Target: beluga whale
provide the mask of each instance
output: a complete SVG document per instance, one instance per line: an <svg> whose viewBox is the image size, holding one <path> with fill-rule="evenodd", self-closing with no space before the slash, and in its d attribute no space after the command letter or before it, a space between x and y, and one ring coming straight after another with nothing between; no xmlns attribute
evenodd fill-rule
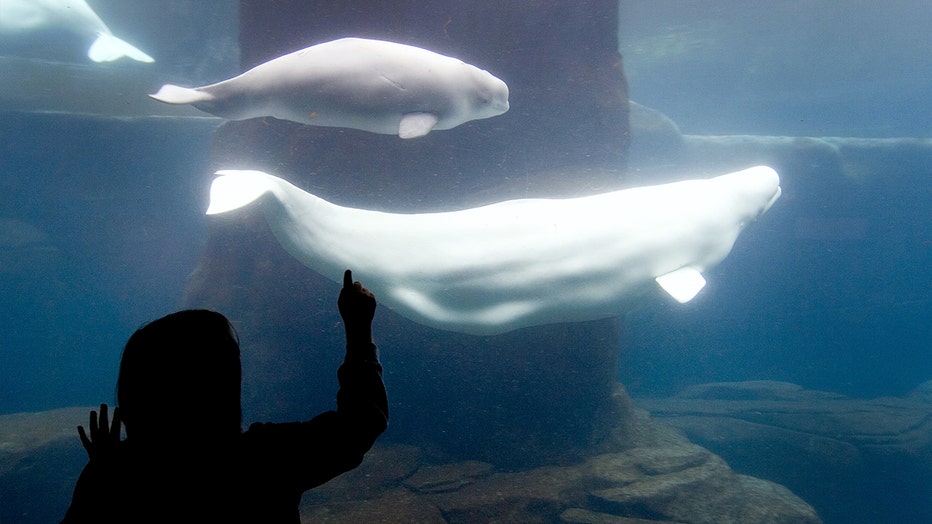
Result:
<svg viewBox="0 0 932 524"><path fill-rule="evenodd" d="M447 130L469 121L497 116L509 110L507 84L490 73L457 59L405 44L359 38L345 38L308 47L265 62L236 77L207 86L190 88L167 84L150 97L169 104L191 104L203 111L232 121L268 116L310 125L351 128L382 134L396 134L402 138L422 137L433 130Z"/></svg>
<svg viewBox="0 0 932 524"><path fill-rule="evenodd" d="M779 175L770 167L760 166L708 179L696 179L567 199L518 199L463 210L417 214L400 214L338 206L304 191L282 179L259 171L221 170L211 184L207 215L219 215L252 204L260 207L280 244L303 264L338 283L346 266L362 277L383 304L411 320L440 329L479 335L492 335L530 326L617 316L654 282L679 302L689 302L707 283L701 274L727 257L742 229L770 208L781 194Z"/></svg>
<svg viewBox="0 0 932 524"><path fill-rule="evenodd" d="M77 41L88 44L87 57L96 62L110 62L126 57L136 61L150 63L155 61L152 57L125 41L115 36L104 22L84 0L1 0L0 5L0 40L5 48L9 48L16 52L37 49L56 55L66 53L68 49L54 49L57 43L66 48Z"/></svg>

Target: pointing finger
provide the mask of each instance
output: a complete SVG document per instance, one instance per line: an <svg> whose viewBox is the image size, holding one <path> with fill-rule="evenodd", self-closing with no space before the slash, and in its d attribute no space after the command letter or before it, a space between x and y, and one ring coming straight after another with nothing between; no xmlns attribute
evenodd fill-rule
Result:
<svg viewBox="0 0 932 524"><path fill-rule="evenodd" d="M350 269L344 271L343 286L346 290L353 287L352 273Z"/></svg>

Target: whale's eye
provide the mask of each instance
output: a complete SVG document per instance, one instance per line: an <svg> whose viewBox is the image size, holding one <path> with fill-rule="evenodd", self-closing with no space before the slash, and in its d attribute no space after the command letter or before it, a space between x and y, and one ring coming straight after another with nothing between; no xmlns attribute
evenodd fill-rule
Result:
<svg viewBox="0 0 932 524"><path fill-rule="evenodd" d="M487 105L491 103L492 99L492 94L486 89L478 89L475 94L478 102L483 105Z"/></svg>

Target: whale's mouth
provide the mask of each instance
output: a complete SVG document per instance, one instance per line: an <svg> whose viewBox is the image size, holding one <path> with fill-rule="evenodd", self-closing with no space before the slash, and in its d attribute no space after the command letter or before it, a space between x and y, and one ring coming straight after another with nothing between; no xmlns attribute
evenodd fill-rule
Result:
<svg viewBox="0 0 932 524"><path fill-rule="evenodd" d="M780 186L777 186L775 191L773 195L767 203L762 209L760 215L769 210L772 205L776 202L782 194L782 190Z"/></svg>

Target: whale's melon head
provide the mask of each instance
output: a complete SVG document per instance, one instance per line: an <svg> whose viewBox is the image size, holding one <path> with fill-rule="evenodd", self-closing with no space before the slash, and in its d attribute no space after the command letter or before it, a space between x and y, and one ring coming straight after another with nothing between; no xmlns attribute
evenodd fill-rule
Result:
<svg viewBox="0 0 932 524"><path fill-rule="evenodd" d="M719 177L715 180L727 185L728 189L727 193L730 198L729 207L739 213L742 219L742 226L755 220L769 209L782 194L779 175L772 168L765 166L758 166Z"/></svg>
<svg viewBox="0 0 932 524"><path fill-rule="evenodd" d="M509 90L507 84L487 71L475 68L472 73L474 83L471 100L471 109L472 117L478 119L501 115L509 110Z"/></svg>

